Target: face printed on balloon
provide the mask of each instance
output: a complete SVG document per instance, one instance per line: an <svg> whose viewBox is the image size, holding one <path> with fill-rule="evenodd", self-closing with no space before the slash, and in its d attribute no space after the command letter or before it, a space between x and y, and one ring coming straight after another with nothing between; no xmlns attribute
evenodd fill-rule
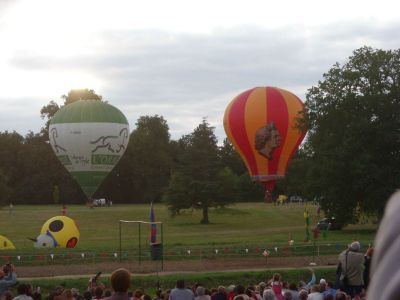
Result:
<svg viewBox="0 0 400 300"><path fill-rule="evenodd" d="M281 136L274 123L270 122L265 126L260 128L256 131L255 138L255 147L258 153L263 156L269 160L273 160L273 150L281 145Z"/></svg>
<svg viewBox="0 0 400 300"><path fill-rule="evenodd" d="M225 111L224 118L224 128L228 138L242 158L246 166L253 181L258 181L264 184L268 191L272 192L276 180L283 178L290 160L296 152L307 131L298 126L298 122L303 116L304 105L300 99L290 92L280 88L268 87L257 87L243 92L235 97L228 105Z"/></svg>

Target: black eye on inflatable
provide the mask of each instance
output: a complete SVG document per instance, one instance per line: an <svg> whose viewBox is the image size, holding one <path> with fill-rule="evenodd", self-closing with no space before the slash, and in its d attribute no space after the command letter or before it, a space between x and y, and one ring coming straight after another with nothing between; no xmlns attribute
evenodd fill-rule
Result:
<svg viewBox="0 0 400 300"><path fill-rule="evenodd" d="M51 232L58 232L62 230L64 226L64 223L60 220L55 220L50 223L49 228Z"/></svg>

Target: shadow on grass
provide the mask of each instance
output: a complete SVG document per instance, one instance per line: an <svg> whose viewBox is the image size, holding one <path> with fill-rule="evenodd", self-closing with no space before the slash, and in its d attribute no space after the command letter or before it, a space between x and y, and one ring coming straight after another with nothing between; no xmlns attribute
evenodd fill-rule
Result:
<svg viewBox="0 0 400 300"><path fill-rule="evenodd" d="M377 230L378 229L368 229L370 228L362 229L346 229L346 228L341 230L342 233L352 235L360 234L365 235L363 234L367 235L376 234Z"/></svg>
<svg viewBox="0 0 400 300"><path fill-rule="evenodd" d="M231 215L248 215L249 213L249 212L238 209L225 207L222 207L214 209L214 213L222 215L222 214Z"/></svg>

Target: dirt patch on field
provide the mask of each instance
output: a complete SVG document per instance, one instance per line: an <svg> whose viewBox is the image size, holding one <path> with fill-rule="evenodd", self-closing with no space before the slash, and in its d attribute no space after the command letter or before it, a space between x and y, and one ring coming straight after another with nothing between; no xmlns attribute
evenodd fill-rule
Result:
<svg viewBox="0 0 400 300"><path fill-rule="evenodd" d="M274 268L304 268L310 266L310 262L314 261L312 257L295 257L269 258L267 263L264 257L257 258L235 259L214 259L192 260L168 261L163 261L163 267L161 261L146 261L139 264L138 262L130 263L120 263L116 262L84 264L33 266L25 267L20 265L17 269L18 277L23 278L50 277L89 277L101 270L104 274L108 274L117 268L124 267L136 274L152 274L158 272L162 274L190 272L210 272L242 270L256 270ZM318 266L332 266L336 265L337 259L337 255L333 256L322 256L316 261Z"/></svg>

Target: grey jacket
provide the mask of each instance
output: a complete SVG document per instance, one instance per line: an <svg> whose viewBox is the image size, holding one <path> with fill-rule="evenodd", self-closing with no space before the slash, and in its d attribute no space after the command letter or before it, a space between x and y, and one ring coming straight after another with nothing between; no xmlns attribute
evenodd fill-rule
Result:
<svg viewBox="0 0 400 300"><path fill-rule="evenodd" d="M348 279L348 285L355 286L359 286L363 285L363 280L364 260L364 256L362 253L350 251L346 250L339 254L339 261L342 267L341 280L345 275ZM347 266L346 263L346 253L348 253L347 256Z"/></svg>

